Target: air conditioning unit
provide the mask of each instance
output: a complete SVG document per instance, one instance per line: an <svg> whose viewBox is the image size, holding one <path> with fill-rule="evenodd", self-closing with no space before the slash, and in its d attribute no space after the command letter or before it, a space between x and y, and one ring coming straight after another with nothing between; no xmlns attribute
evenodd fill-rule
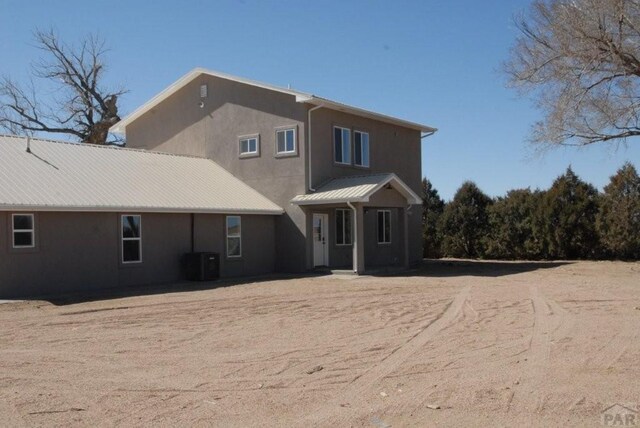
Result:
<svg viewBox="0 0 640 428"><path fill-rule="evenodd" d="M185 255L186 273L186 279L193 281L209 281L219 279L220 259L219 253L207 252L199 252L197 253L189 253Z"/></svg>

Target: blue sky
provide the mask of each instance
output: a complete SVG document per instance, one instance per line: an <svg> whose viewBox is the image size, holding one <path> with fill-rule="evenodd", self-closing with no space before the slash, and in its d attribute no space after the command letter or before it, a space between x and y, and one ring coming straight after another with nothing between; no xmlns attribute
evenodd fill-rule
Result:
<svg viewBox="0 0 640 428"><path fill-rule="evenodd" d="M246 0L202 1L27 1L0 0L0 74L23 80L31 62L41 54L33 46L33 29L54 27L65 40L74 41L95 30L105 38L109 47L107 82L113 85L124 84L130 91L121 101L121 110L127 114L194 67L199 66L301 90L362 107L437 127L439 132L423 141L423 172L447 200L464 180L473 180L486 192L495 197L514 187L545 188L570 165L583 178L601 188L625 160L640 166L640 140L631 140L626 148L601 145L581 149L565 148L539 153L525 141L532 123L540 117L530 100L521 98L506 87L500 68L516 35L512 16L527 9L529 0L469 1L268 1Z"/></svg>

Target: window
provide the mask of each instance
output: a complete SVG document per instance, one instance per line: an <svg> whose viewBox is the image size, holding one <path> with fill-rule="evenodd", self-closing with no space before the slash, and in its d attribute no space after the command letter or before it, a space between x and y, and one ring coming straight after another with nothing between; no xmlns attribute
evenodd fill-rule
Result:
<svg viewBox="0 0 640 428"><path fill-rule="evenodd" d="M351 151L350 134L350 130L346 128L334 127L334 159L336 163L345 164L351 164Z"/></svg>
<svg viewBox="0 0 640 428"><path fill-rule="evenodd" d="M254 135L246 137L239 137L239 146L240 156L254 155L258 155L259 151L259 135Z"/></svg>
<svg viewBox="0 0 640 428"><path fill-rule="evenodd" d="M13 214L12 217L13 243L13 248L32 248L35 246L34 233L34 218L33 214Z"/></svg>
<svg viewBox="0 0 640 428"><path fill-rule="evenodd" d="M358 131L354 131L354 164L358 166L369 167L369 134L365 132Z"/></svg>
<svg viewBox="0 0 640 428"><path fill-rule="evenodd" d="M227 243L226 247L227 253L227 257L241 257L241 220L240 216L226 216L226 237Z"/></svg>
<svg viewBox="0 0 640 428"><path fill-rule="evenodd" d="M291 128L292 129L284 129L276 131L276 154L291 154L296 153L296 136L295 129Z"/></svg>
<svg viewBox="0 0 640 428"><path fill-rule="evenodd" d="M352 245L352 209L336 209L336 245Z"/></svg>
<svg viewBox="0 0 640 428"><path fill-rule="evenodd" d="M141 248L141 215L122 215L122 263L137 263L142 261Z"/></svg>
<svg viewBox="0 0 640 428"><path fill-rule="evenodd" d="M391 225L390 216L391 212L388 210L380 210L377 212L378 218L378 244L386 244L391 243Z"/></svg>

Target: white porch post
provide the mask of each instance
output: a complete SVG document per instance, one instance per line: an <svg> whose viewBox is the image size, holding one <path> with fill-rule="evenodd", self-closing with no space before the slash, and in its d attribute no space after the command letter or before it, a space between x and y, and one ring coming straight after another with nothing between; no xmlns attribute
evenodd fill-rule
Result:
<svg viewBox="0 0 640 428"><path fill-rule="evenodd" d="M358 203L355 204L347 203L352 208L354 220L353 252L353 271L358 274L364 273L365 267L364 240L364 217L362 204Z"/></svg>

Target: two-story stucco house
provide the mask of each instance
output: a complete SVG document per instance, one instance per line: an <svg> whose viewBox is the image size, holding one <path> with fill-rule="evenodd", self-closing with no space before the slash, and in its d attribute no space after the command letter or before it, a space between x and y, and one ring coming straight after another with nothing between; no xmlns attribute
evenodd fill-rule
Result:
<svg viewBox="0 0 640 428"><path fill-rule="evenodd" d="M421 143L423 136L436 132L434 128L353 107L309 94L202 69L194 69L113 127L112 132L126 134L127 147L210 158L248 185L284 209L284 214L276 219L276 271L299 272L320 266L350 268L359 273L383 266L408 266L422 259L421 212L415 205L421 204ZM246 237L246 245L251 245L251 237Z"/></svg>
<svg viewBox="0 0 640 428"><path fill-rule="evenodd" d="M283 272L301 272L320 267L352 269L356 274L382 267L406 267L418 262L422 256L420 199L422 138L435 132L434 128L375 113L308 94L196 68L114 126L110 131L126 135L127 148L101 147L0 135L0 298L57 294L65 292L173 282L185 279L185 253L204 252L219 253L219 275L224 277Z"/></svg>

